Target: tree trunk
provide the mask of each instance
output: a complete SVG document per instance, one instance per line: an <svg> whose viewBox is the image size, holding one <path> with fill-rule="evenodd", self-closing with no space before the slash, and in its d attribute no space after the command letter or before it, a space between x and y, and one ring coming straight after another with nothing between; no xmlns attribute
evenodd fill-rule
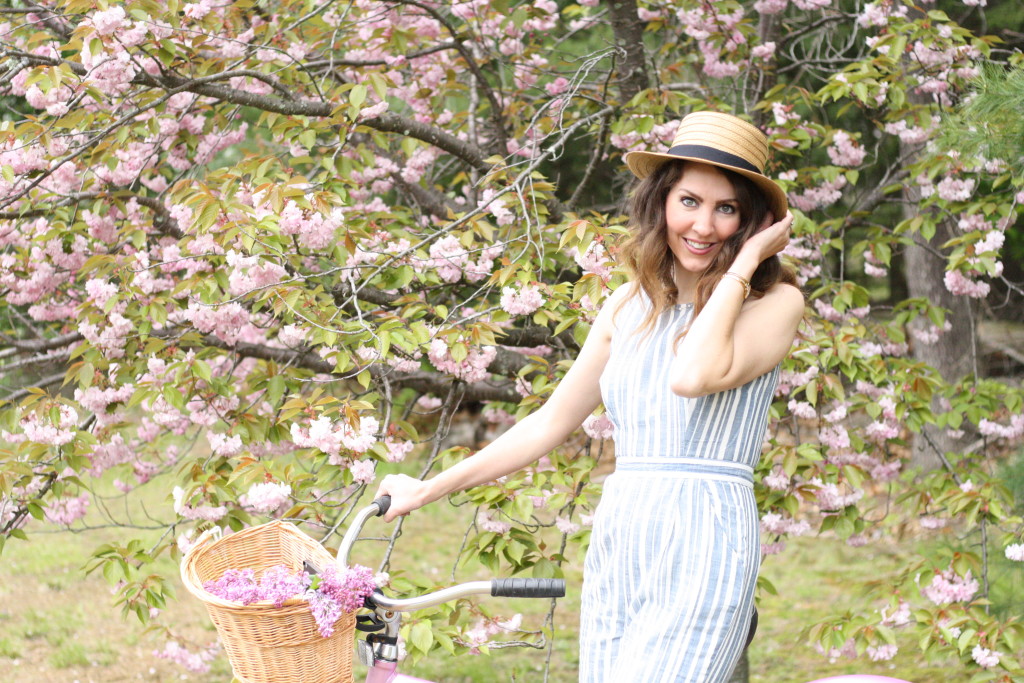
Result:
<svg viewBox="0 0 1024 683"><path fill-rule="evenodd" d="M643 41L643 30L644 24L639 20L636 0L612 0L608 3L611 16L611 22L616 44L626 54L618 70L618 89L621 100L620 105L624 105L649 85L646 68L646 56Z"/></svg>
<svg viewBox="0 0 1024 683"><path fill-rule="evenodd" d="M927 344L911 339L915 359L927 364L936 370L946 383L957 382L974 369L975 351L973 342L976 332L967 297L952 294L944 285L946 261L940 253L939 246L956 235L950 221L940 221L932 239L926 241L922 235L914 235L914 244L905 250L905 272L907 288L911 296L923 298L947 310L947 320L952 326L951 330L941 335L936 343ZM963 440L950 437L946 430L925 426L923 433L914 437L911 465L927 470L941 466L940 454L961 449ZM906 202L904 212L907 217L913 216L921 200L919 187L908 181L904 191Z"/></svg>
<svg viewBox="0 0 1024 683"><path fill-rule="evenodd" d="M749 650L745 648L739 661L733 671L727 683L749 683L749 665L748 654Z"/></svg>

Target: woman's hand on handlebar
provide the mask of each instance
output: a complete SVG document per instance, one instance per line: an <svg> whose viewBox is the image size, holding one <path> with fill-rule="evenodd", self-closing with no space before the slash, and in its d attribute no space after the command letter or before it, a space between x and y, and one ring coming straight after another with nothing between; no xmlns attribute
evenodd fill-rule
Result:
<svg viewBox="0 0 1024 683"><path fill-rule="evenodd" d="M374 499L386 494L391 497L391 505L383 519L389 522L416 509L429 502L427 482L402 474L394 474L383 477Z"/></svg>

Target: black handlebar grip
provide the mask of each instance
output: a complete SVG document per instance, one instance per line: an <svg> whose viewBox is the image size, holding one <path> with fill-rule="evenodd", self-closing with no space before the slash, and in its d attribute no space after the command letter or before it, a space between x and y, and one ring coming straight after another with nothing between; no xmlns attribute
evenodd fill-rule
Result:
<svg viewBox="0 0 1024 683"><path fill-rule="evenodd" d="M546 579L511 578L507 579L492 579L491 595L502 597L545 598L554 598L565 597L565 579Z"/></svg>
<svg viewBox="0 0 1024 683"><path fill-rule="evenodd" d="M379 511L376 516L381 516L385 515L390 507L391 501L391 496L387 495L383 495L378 498L374 500L372 504L376 504Z"/></svg>

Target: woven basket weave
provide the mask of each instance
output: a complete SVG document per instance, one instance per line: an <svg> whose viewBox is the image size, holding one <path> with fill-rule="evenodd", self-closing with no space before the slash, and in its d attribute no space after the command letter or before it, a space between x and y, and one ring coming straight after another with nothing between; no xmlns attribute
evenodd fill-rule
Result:
<svg viewBox="0 0 1024 683"><path fill-rule="evenodd" d="M245 605L221 599L206 591L202 586L208 581L219 579L227 569L253 569L258 580L265 570L277 565L284 565L294 570L302 570L304 560L321 569L336 561L322 546L287 522L273 521L212 541L205 534L182 560L181 575L185 588L205 604L232 666L235 677L242 683L349 683L353 682L352 657L355 613L344 613L336 623L331 638L321 637L307 601L296 598L289 599L280 608L267 601Z"/></svg>

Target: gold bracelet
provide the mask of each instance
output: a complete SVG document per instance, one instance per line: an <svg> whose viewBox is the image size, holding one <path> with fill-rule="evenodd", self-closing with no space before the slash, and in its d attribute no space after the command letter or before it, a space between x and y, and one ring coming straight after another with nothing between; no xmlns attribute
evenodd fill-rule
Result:
<svg viewBox="0 0 1024 683"><path fill-rule="evenodd" d="M723 277L728 277L737 281L744 287L744 300L748 299L751 289L751 285L749 280L741 275L732 271L728 271L723 274Z"/></svg>

